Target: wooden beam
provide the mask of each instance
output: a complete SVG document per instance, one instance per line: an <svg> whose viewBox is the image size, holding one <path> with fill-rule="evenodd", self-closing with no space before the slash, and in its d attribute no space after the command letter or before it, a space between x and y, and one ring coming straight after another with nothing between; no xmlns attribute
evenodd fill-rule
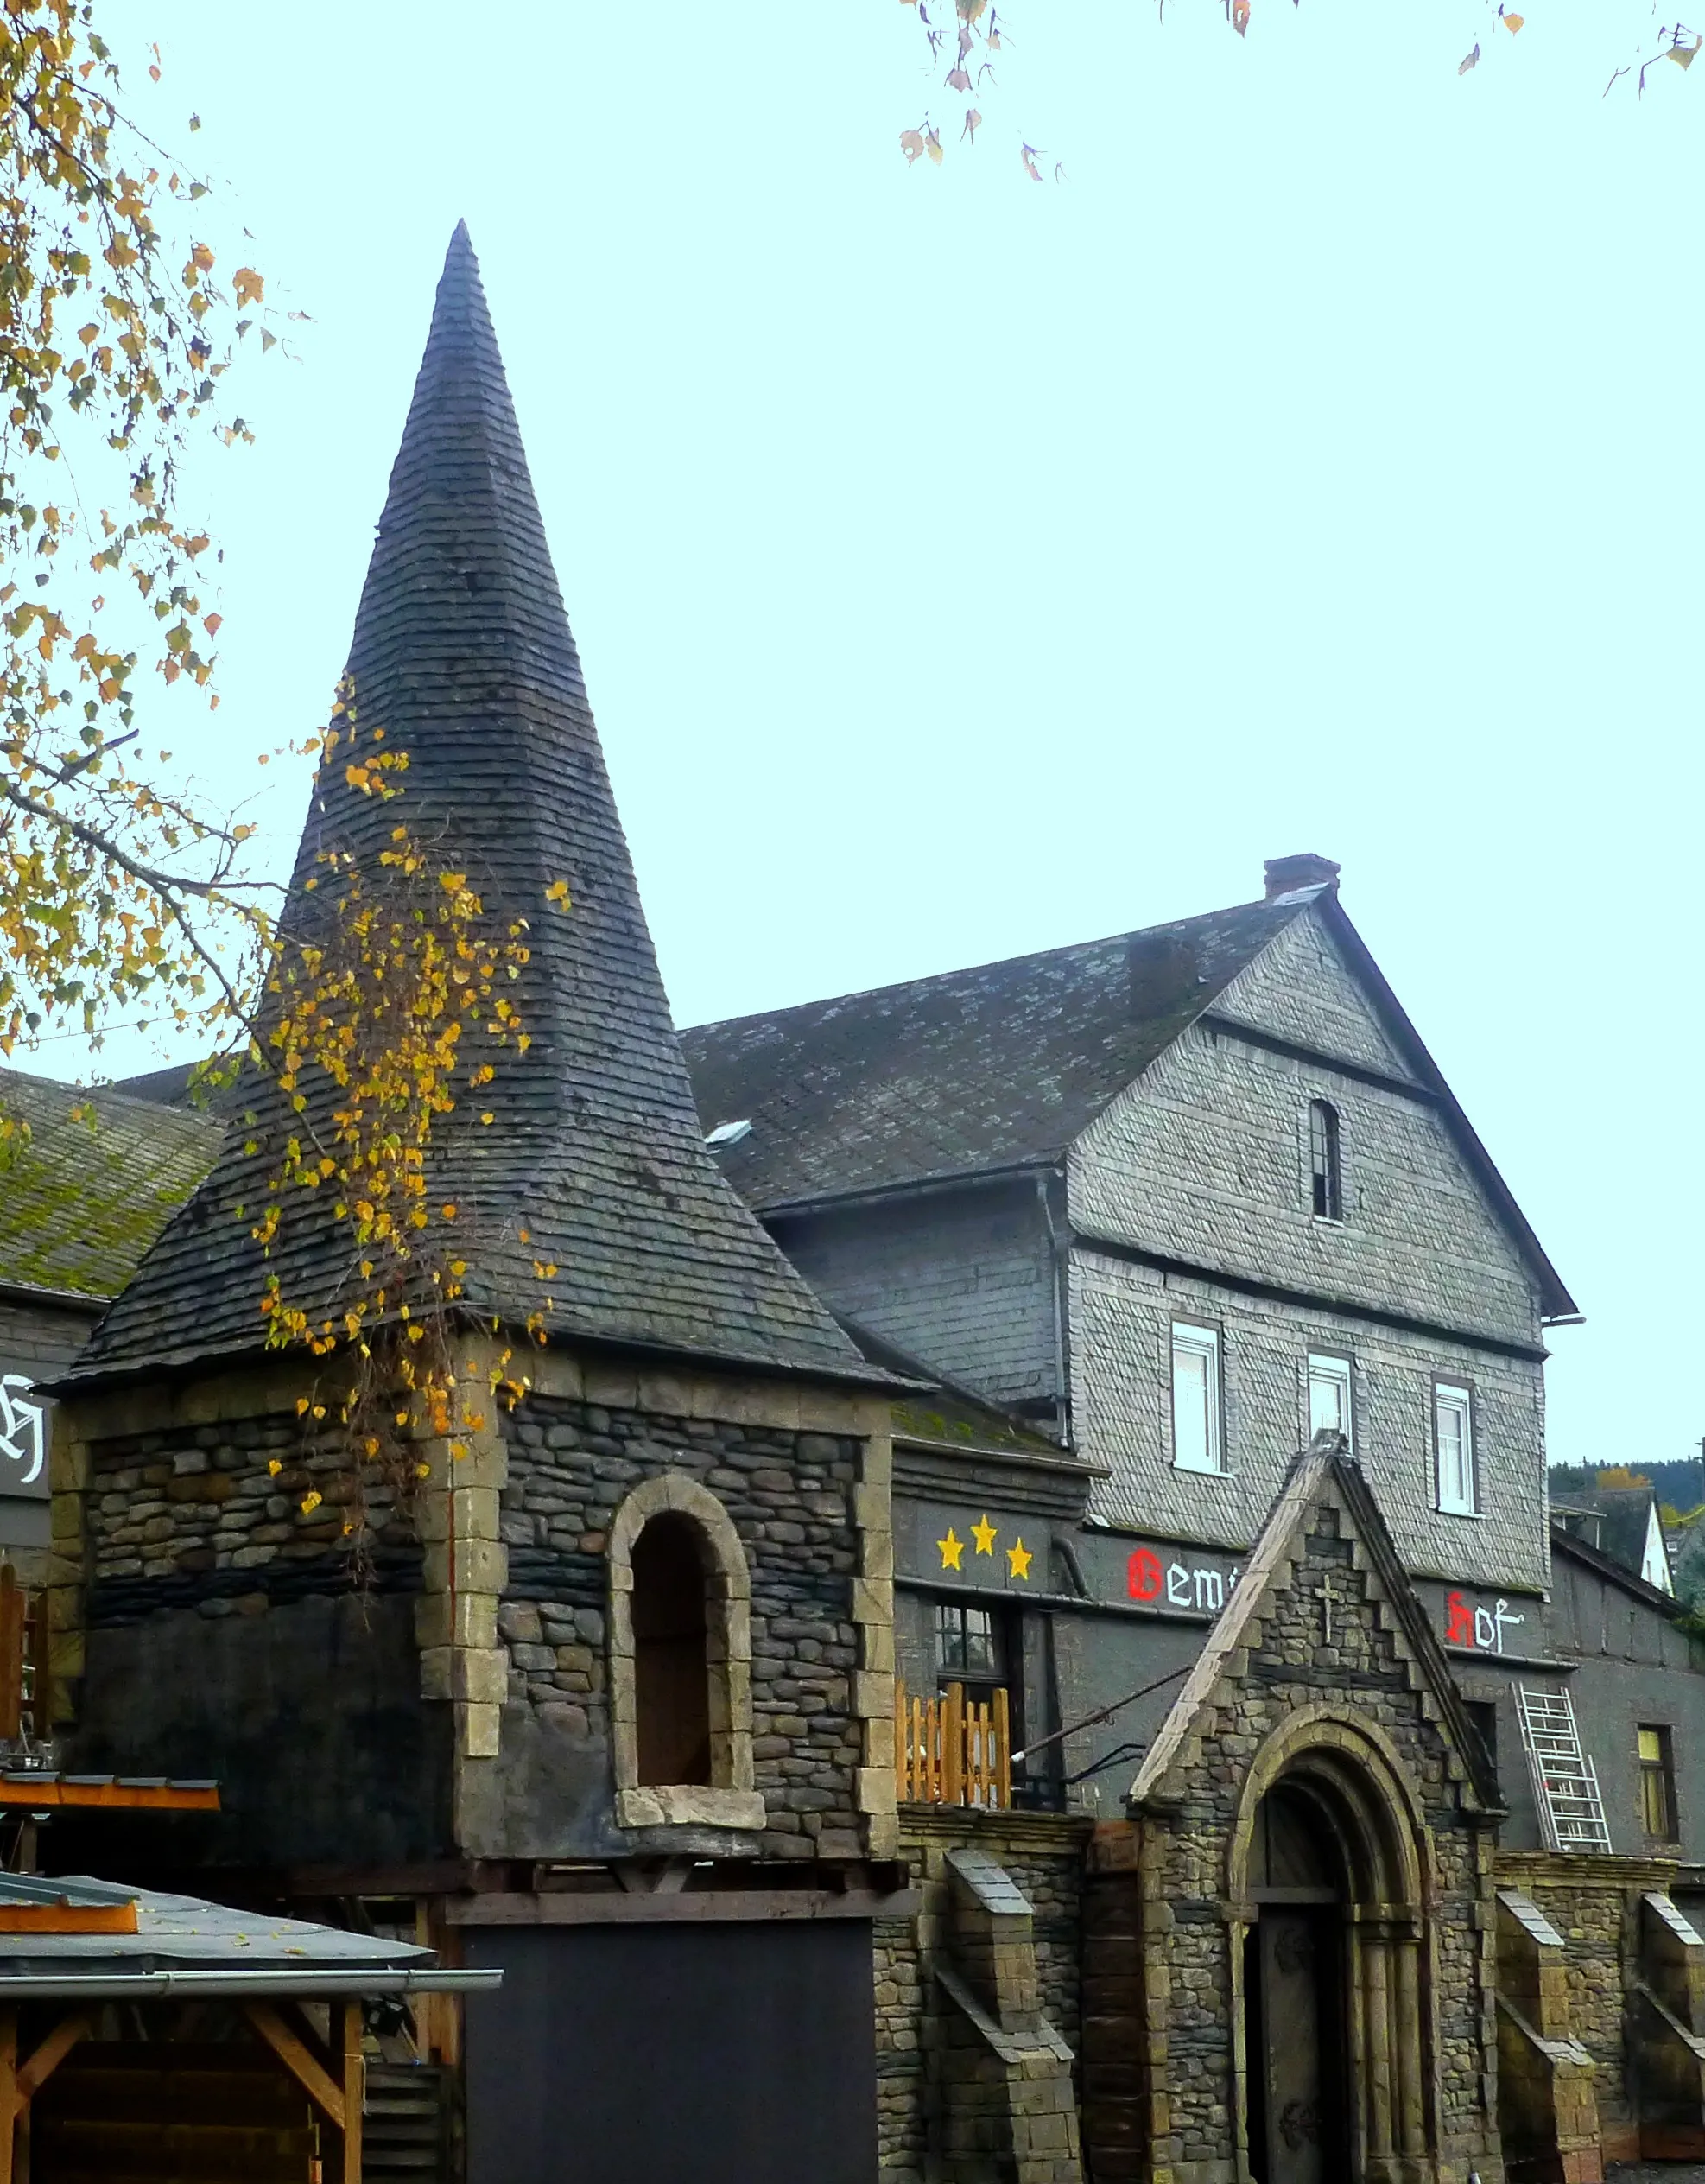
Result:
<svg viewBox="0 0 1705 2184"><path fill-rule="evenodd" d="M18 2014L16 2005L0 2007L0 2184L13 2184L16 2123L18 2109L16 2075Z"/></svg>
<svg viewBox="0 0 1705 2184"><path fill-rule="evenodd" d="M0 1739L11 1743L19 1737L22 1718L24 1645L25 1598L18 1588L15 1566L9 1562L0 1565Z"/></svg>
<svg viewBox="0 0 1705 2184"><path fill-rule="evenodd" d="M20 2110L27 2105L73 2048L92 2032L92 2020L86 2015L76 2014L63 2017L22 2065L16 2069L16 2102Z"/></svg>
<svg viewBox="0 0 1705 2184"><path fill-rule="evenodd" d="M344 2092L273 2003L257 2000L242 2005L249 2021L334 2127L342 2132L346 2125ZM6 2184L5 2177L0 2175L0 2184Z"/></svg>
<svg viewBox="0 0 1705 2184"><path fill-rule="evenodd" d="M358 1997L348 1997L342 2004L342 2059L344 2117L342 2184L362 2184L364 2061L362 2050L363 2007Z"/></svg>
<svg viewBox="0 0 1705 2184"><path fill-rule="evenodd" d="M852 1920L916 1916L922 1899L915 1889L887 1892L794 1889L688 1891L676 1895L631 1894L619 1889L605 1891L551 1891L536 1894L497 1894L452 1901L445 1909L449 1927L732 1921L753 1922L787 1920Z"/></svg>

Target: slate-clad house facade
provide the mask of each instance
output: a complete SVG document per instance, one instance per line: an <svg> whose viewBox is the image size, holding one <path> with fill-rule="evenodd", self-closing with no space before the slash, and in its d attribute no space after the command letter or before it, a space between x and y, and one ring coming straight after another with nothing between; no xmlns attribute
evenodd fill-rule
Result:
<svg viewBox="0 0 1705 2184"><path fill-rule="evenodd" d="M525 1399L474 1432L464 1457L428 1440L416 1504L382 1507L364 1571L344 1545L351 1458L333 1421L312 1418L313 1362L254 1346L263 1267L243 1217L289 1118L261 1087L252 1127L201 1141L206 1179L160 1234L54 1393L51 1614L59 1735L79 1770L218 1776L222 1809L194 1837L60 1833L56 1857L165 1884L189 1861L225 1895L304 1909L355 1902L468 1966L504 1970L502 1995L421 2014L413 2037L466 2126L447 2176L737 2184L1328 2184L1592 2183L1607 2155L1705 2152L1705 1674L1677 1603L1549 1519L1542 1383L1548 1335L1575 1306L1339 901L1337 867L1315 855L1277 860L1258 902L1112 939L684 1033L674 1031L466 233L447 260L350 652L359 717L409 752L408 811L535 940L518 997L532 1044L498 1056L486 1126L453 1115L433 1144L433 1193L458 1203L479 1346L548 1304ZM314 785L289 917L328 850L370 858L395 820L329 765ZM293 1295L332 1307L347 1244L331 1219L293 1224L282 1267Z"/></svg>

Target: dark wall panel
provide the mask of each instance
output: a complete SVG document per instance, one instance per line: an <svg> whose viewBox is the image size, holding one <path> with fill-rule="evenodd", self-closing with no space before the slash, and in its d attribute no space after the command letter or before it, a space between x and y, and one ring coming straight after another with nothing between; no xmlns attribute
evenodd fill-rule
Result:
<svg viewBox="0 0 1705 2184"><path fill-rule="evenodd" d="M504 1968L504 1989L467 2003L468 2184L874 2184L876 2164L873 1995L871 1928L862 1921L789 1922L469 1930L467 1963Z"/></svg>

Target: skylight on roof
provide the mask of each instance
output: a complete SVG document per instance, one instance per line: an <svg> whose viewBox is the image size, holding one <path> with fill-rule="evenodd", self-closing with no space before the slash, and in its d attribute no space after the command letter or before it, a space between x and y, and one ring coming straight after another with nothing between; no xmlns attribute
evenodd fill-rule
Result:
<svg viewBox="0 0 1705 2184"><path fill-rule="evenodd" d="M722 1123L707 1134L704 1142L709 1149L719 1151L739 1143L751 1133L752 1123L748 1118Z"/></svg>

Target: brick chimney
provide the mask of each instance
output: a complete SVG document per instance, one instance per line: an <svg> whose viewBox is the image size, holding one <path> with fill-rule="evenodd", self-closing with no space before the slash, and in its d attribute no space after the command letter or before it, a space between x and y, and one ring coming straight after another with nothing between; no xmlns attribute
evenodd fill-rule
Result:
<svg viewBox="0 0 1705 2184"><path fill-rule="evenodd" d="M1299 891L1328 887L1336 892L1341 865L1315 853L1300 853L1264 861L1264 898L1269 903Z"/></svg>

